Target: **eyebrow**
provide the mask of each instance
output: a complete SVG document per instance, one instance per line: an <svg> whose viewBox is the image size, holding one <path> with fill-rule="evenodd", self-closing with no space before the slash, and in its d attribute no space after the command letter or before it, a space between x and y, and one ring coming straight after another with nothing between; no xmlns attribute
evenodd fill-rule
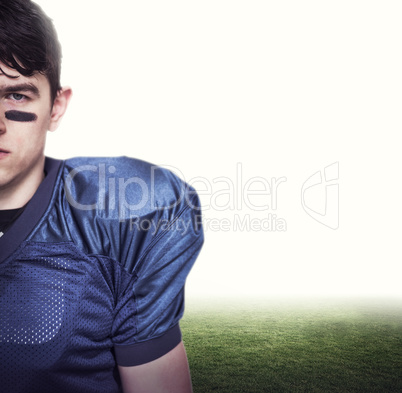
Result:
<svg viewBox="0 0 402 393"><path fill-rule="evenodd" d="M39 98L40 97L40 93L38 88L34 85L30 83L22 83L20 84L12 85L4 87L5 88L0 89L3 93L7 94L19 92L30 92L32 93Z"/></svg>

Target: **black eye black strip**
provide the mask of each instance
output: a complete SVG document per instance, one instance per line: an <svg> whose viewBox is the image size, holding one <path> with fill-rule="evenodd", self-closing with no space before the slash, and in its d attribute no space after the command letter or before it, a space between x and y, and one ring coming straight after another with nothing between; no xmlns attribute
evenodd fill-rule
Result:
<svg viewBox="0 0 402 393"><path fill-rule="evenodd" d="M33 113L26 112L14 110L10 110L10 111L5 112L5 116L8 120L20 122L32 122L37 120L37 115Z"/></svg>

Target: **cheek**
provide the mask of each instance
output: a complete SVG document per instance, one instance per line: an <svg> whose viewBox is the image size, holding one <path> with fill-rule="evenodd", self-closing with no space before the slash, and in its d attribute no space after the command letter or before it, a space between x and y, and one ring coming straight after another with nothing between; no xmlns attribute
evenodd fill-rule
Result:
<svg viewBox="0 0 402 393"><path fill-rule="evenodd" d="M50 121L50 114L46 111L39 108L33 108L29 111L24 111L11 109L4 111L4 117L7 129L13 134L17 133L18 134L25 135L28 139L33 134L37 135L42 133L46 133L48 129Z"/></svg>
<svg viewBox="0 0 402 393"><path fill-rule="evenodd" d="M35 121L9 121L7 129L11 144L23 154L29 154L43 150L46 139L47 131L47 119L39 115Z"/></svg>

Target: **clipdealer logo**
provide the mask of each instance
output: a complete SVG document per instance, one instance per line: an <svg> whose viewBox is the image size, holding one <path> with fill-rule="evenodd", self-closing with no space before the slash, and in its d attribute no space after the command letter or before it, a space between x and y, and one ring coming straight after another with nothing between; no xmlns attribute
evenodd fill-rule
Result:
<svg viewBox="0 0 402 393"><path fill-rule="evenodd" d="M202 223L205 230L218 231L287 231L287 225L286 220L271 212L277 210L278 202L278 191L287 180L287 177L273 177L269 179L259 176L245 178L242 163L237 163L235 173L230 176L219 176L212 179L199 176L187 180L182 172L175 167L169 165L157 166L151 166L149 179L143 179L137 176L127 178L119 176L118 169L114 166L100 163L96 165L84 165L72 169L68 175L64 186L67 199L71 206L79 210L105 210L112 211L117 209L120 221L131 219L133 224L137 226L141 225L141 229L160 228L168 223L156 223L139 220L138 214L145 207L157 210L172 208L184 202L196 211L199 206L192 206L192 197L195 192L193 188L197 189L197 193L201 201ZM179 198L169 206L164 206L158 203L155 191L158 173L168 170L185 181L182 186ZM92 190L86 190L85 195L78 195L73 191L82 188L74 186L81 181L83 177L95 177L96 181L91 182ZM186 228L186 224L176 220L177 225L181 228Z"/></svg>

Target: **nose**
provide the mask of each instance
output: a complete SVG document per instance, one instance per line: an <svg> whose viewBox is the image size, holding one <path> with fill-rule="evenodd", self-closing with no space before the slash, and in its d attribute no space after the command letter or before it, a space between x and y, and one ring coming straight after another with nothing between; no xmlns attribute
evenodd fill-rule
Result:
<svg viewBox="0 0 402 393"><path fill-rule="evenodd" d="M0 113L0 135L4 134L6 132L5 117L4 113Z"/></svg>

